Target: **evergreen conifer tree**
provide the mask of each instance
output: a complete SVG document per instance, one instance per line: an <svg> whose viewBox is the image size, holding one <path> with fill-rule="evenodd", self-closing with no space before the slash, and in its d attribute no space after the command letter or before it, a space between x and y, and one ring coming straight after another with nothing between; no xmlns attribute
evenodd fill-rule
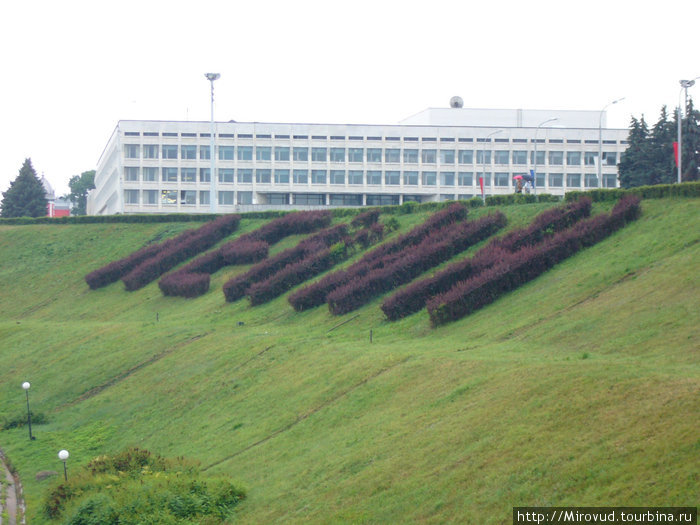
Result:
<svg viewBox="0 0 700 525"><path fill-rule="evenodd" d="M47 201L44 187L37 175L31 163L31 159L27 158L22 166L16 179L10 184L10 188L2 194L2 198L0 216L5 217L38 217L47 215Z"/></svg>
<svg viewBox="0 0 700 525"><path fill-rule="evenodd" d="M693 102L690 98L686 110L686 116L682 124L683 130L683 134L682 138L683 144L682 160L683 164L682 169L682 181L697 181L700 176L698 172L700 165L700 111L694 109Z"/></svg>
<svg viewBox="0 0 700 525"><path fill-rule="evenodd" d="M661 113L658 121L651 130L647 146L647 151L649 158L649 168L647 174L648 178L644 183L645 185L654 184L666 184L675 182L677 178L675 164L674 151L673 144L676 139L676 128L674 122L669 120L666 106L662 106Z"/></svg>
<svg viewBox="0 0 700 525"><path fill-rule="evenodd" d="M650 168L649 141L649 131L643 115L638 121L633 115L630 126L630 131L628 137L628 148L622 153L620 161L618 165L619 178L621 187L628 188L646 184L649 177Z"/></svg>

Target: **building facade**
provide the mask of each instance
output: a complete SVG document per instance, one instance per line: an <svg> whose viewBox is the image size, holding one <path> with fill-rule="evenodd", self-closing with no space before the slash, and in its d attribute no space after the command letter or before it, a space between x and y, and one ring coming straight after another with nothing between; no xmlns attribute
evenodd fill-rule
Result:
<svg viewBox="0 0 700 525"><path fill-rule="evenodd" d="M247 123L214 122L214 152L211 151L211 123L183 121L119 121L97 165L94 190L88 195L88 214L203 212L227 213L263 209L307 209L328 206L365 206L463 199L481 195L481 178L486 196L515 192L514 176L535 172L537 192L562 195L567 191L618 186L617 163L627 146L627 129L605 129L605 114L598 111L493 110L456 108L436 108L423 111L395 125ZM212 152L215 176L212 181Z"/></svg>

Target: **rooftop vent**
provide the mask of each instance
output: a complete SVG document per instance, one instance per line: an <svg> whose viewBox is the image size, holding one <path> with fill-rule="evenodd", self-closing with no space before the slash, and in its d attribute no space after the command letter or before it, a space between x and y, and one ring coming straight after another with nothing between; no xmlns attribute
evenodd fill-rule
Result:
<svg viewBox="0 0 700 525"><path fill-rule="evenodd" d="M457 96L453 96L450 100L450 107L453 108L462 108L463 106L463 100L461 97Z"/></svg>

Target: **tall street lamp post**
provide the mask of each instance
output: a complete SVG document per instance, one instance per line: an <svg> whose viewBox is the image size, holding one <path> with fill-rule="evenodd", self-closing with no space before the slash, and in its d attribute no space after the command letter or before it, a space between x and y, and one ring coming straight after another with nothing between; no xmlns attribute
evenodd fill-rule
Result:
<svg viewBox="0 0 700 525"><path fill-rule="evenodd" d="M217 204L216 183L217 175L215 172L215 134L214 111L214 81L220 78L220 73L206 73L205 76L210 82L211 86L211 108L210 131L210 209L212 213L216 213L217 209Z"/></svg>
<svg viewBox="0 0 700 525"><path fill-rule="evenodd" d="M539 131L542 126L550 122L557 121L559 117L554 117L546 120L542 122L538 125L535 133L534 142L534 148L533 171L532 175L533 177L533 190L536 194L536 187L537 179L536 181L537 173L537 145L538 141L537 137Z"/></svg>
<svg viewBox="0 0 700 525"><path fill-rule="evenodd" d="M481 181L480 183L482 190L482 199L485 203L485 195L483 189L483 182L485 177L486 161L486 148L482 152L482 164L483 164ZM497 129L499 130L494 131L487 135L484 140L484 144L490 144L490 137L503 131L502 129Z"/></svg>
<svg viewBox="0 0 700 525"><path fill-rule="evenodd" d="M29 433L29 439L32 440L35 438L32 436L31 421L31 415L30 411L29 402L28 392L31 386L29 382L23 382L22 387L25 391L26 395L27 413L27 417Z"/></svg>
<svg viewBox="0 0 700 525"><path fill-rule="evenodd" d="M599 147L598 150L598 167L597 174L599 187L603 189L602 170L602 117L608 107L622 101L626 97L622 97L613 101L609 103L600 111L599 120L599 134L598 143Z"/></svg>
<svg viewBox="0 0 700 525"><path fill-rule="evenodd" d="M700 79L700 76L690 80L680 80L681 89L679 93L679 102L677 115L678 117L678 128L677 132L678 136L677 173L677 181L680 185L682 178L682 130L681 132L682 124L682 108L680 98L680 93L685 92L684 104L687 108L687 90L695 84L695 80Z"/></svg>

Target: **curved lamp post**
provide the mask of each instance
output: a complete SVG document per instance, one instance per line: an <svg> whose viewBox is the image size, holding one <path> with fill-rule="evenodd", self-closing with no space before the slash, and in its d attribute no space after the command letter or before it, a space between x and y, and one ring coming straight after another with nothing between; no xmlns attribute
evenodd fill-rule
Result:
<svg viewBox="0 0 700 525"><path fill-rule="evenodd" d="M536 193L536 189L537 163L537 136L539 131L542 126L550 122L559 120L559 117L552 117L540 123L537 127L534 138L534 148L533 171L533 192Z"/></svg>
<svg viewBox="0 0 700 525"><path fill-rule="evenodd" d="M66 462L69 456L69 452L66 450L60 450L58 454L59 459L63 461L64 467L64 480L67 481L67 471Z"/></svg>
<svg viewBox="0 0 700 525"><path fill-rule="evenodd" d="M599 146L598 151L598 167L597 174L598 178L599 188L603 188L602 171L602 117L606 109L610 106L618 103L625 99L625 97L622 97L611 102L604 106L599 115L599 135L598 142Z"/></svg>
<svg viewBox="0 0 700 525"><path fill-rule="evenodd" d="M29 433L29 440L33 440L31 425L31 415L29 405L29 401L28 392L31 386L30 383L25 381L22 385L22 387L25 391L26 395L27 413L27 417Z"/></svg>
<svg viewBox="0 0 700 525"><path fill-rule="evenodd" d="M210 193L210 207L211 213L216 213L217 207L216 182L217 175L215 172L215 136L214 113L214 81L220 78L220 73L206 73L205 76L211 83L211 108L210 131L210 182L211 186Z"/></svg>
<svg viewBox="0 0 700 525"><path fill-rule="evenodd" d="M680 185L682 178L682 133L681 129L682 117L682 108L680 98L680 93L685 91L685 104L687 107L687 89L695 84L695 80L700 79L700 76L690 80L680 80L681 89L679 93L678 118L678 131L677 129L678 138L677 181Z"/></svg>

